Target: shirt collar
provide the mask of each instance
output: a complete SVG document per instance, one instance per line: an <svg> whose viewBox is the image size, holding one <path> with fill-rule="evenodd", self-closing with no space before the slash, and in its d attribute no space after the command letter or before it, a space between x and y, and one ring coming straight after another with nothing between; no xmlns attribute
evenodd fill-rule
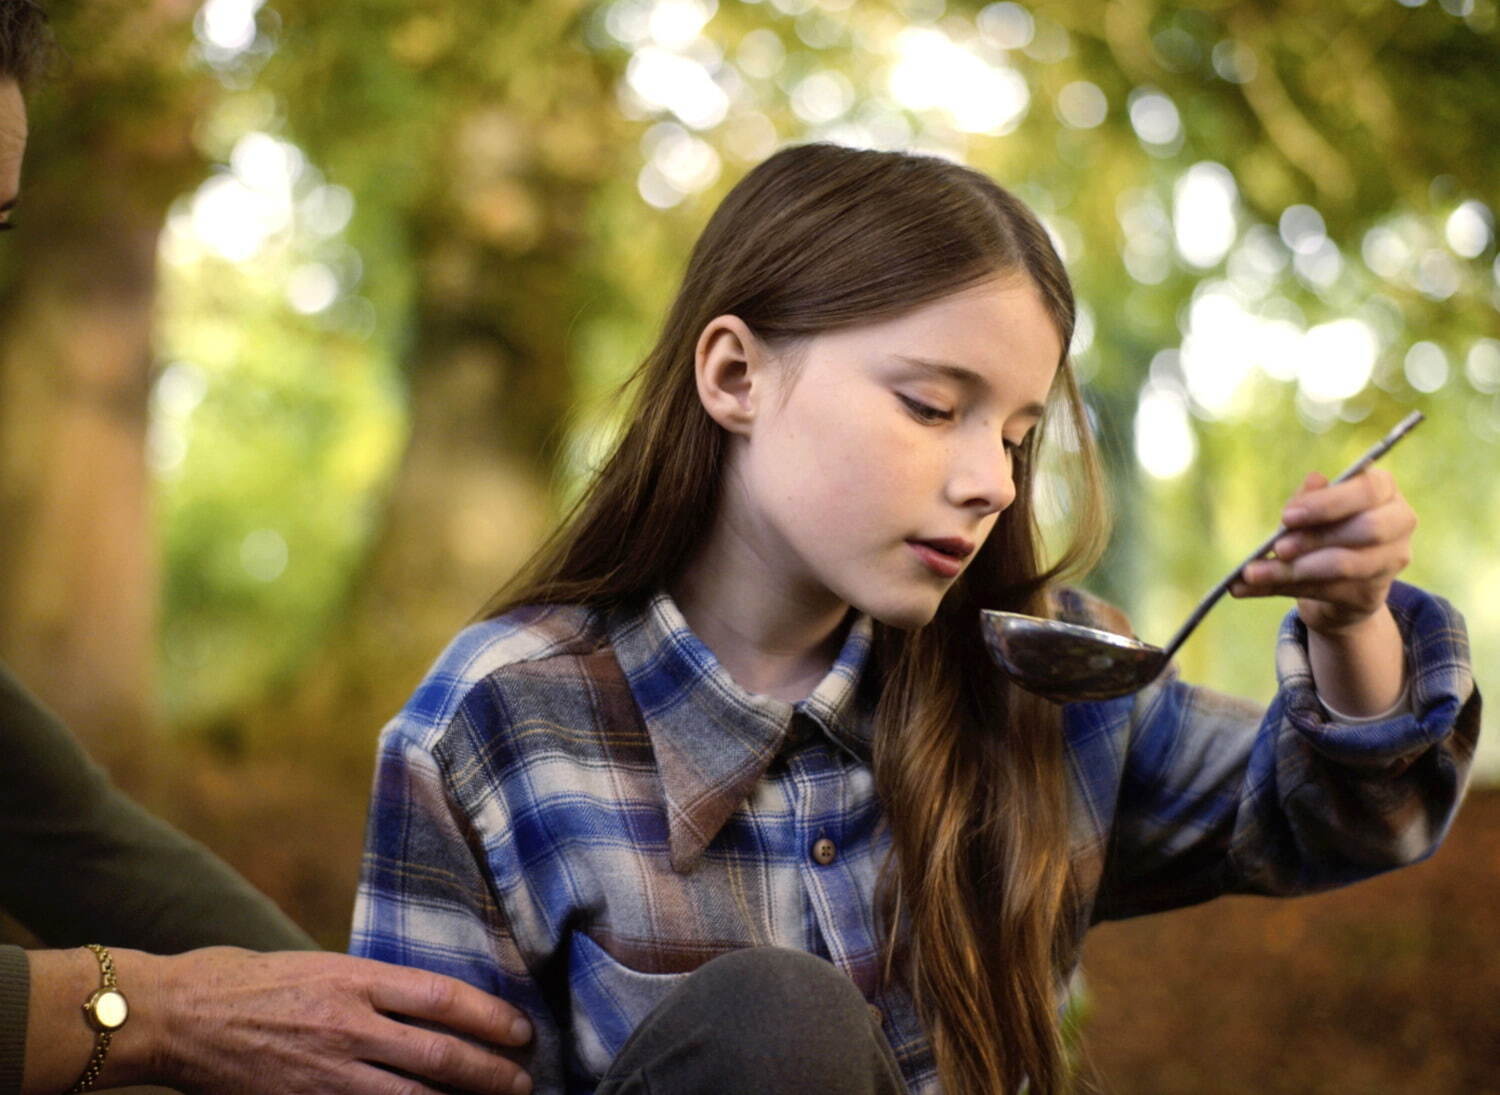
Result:
<svg viewBox="0 0 1500 1095"><path fill-rule="evenodd" d="M835 663L809 696L795 704L749 692L736 683L689 626L670 596L663 590L652 597L641 610L619 614L610 626L612 645L649 733L666 800L670 856L674 870L686 873L751 791L785 742L795 714L803 714L861 760L869 761L872 706L858 686L874 629L869 615L856 614Z"/></svg>

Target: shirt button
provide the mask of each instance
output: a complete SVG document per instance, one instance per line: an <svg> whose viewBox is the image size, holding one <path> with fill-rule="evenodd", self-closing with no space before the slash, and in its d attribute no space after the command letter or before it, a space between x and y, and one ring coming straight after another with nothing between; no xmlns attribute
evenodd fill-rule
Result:
<svg viewBox="0 0 1500 1095"><path fill-rule="evenodd" d="M826 866L832 863L836 857L836 847L832 840L825 837L817 840L812 847L812 854L817 863Z"/></svg>
<svg viewBox="0 0 1500 1095"><path fill-rule="evenodd" d="M883 1027L884 1023L884 1015L880 1008L872 1004L868 1007L871 1018L878 1027Z"/></svg>

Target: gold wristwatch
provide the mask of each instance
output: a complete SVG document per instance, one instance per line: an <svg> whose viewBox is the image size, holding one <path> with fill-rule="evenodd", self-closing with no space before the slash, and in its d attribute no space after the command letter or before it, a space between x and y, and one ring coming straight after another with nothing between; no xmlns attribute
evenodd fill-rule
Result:
<svg viewBox="0 0 1500 1095"><path fill-rule="evenodd" d="M67 1094L89 1091L100 1076L114 1033L124 1025L129 1015L128 1003L119 988L113 959L107 948L98 944L87 944L88 948L98 960L101 972L101 985L82 1006L86 1021L95 1034L94 1050L82 1074Z"/></svg>

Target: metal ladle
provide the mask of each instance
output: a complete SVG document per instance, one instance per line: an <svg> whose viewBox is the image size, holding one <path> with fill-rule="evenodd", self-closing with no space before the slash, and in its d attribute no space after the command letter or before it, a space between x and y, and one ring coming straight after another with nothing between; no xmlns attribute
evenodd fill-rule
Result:
<svg viewBox="0 0 1500 1095"><path fill-rule="evenodd" d="M1111 699L1137 691L1159 676L1173 655L1240 574L1244 567L1270 553L1276 541L1289 530L1283 524L1207 594L1164 649L1111 632L1055 620L996 610L981 610L981 628L993 659L1019 687L1056 702ZM1383 455L1425 417L1421 412L1412 412L1332 482L1340 483L1356 475Z"/></svg>

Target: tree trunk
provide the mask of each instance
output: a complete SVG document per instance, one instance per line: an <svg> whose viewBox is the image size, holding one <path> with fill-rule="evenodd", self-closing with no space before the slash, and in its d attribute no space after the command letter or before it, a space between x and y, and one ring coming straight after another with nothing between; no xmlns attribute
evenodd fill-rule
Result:
<svg viewBox="0 0 1500 1095"><path fill-rule="evenodd" d="M532 551L552 515L546 462L507 451L495 441L508 416L501 409L506 377L523 365L507 358L496 344L428 331L416 350L425 364L412 372L410 392L411 436L386 504L385 519L361 571L353 580L346 605L330 623L327 641L290 682L244 716L244 737L258 748L330 761L361 787L367 782L376 731L401 707L443 645L478 612L486 600Z"/></svg>
<svg viewBox="0 0 1500 1095"><path fill-rule="evenodd" d="M99 225L100 232L46 247L47 263L33 262L26 281L6 296L0 334L0 530L0 657L72 726L95 754L113 765L137 754L151 720L156 576L145 453L156 226L118 221Z"/></svg>
<svg viewBox="0 0 1500 1095"><path fill-rule="evenodd" d="M157 579L146 454L157 241L168 203L203 167L190 139L202 87L183 65L193 11L178 1L60 0L50 8L67 61L55 81L30 97L31 131L18 231L8 240L0 273L0 575L0 655L127 785L139 786L154 707L154 635Z"/></svg>

